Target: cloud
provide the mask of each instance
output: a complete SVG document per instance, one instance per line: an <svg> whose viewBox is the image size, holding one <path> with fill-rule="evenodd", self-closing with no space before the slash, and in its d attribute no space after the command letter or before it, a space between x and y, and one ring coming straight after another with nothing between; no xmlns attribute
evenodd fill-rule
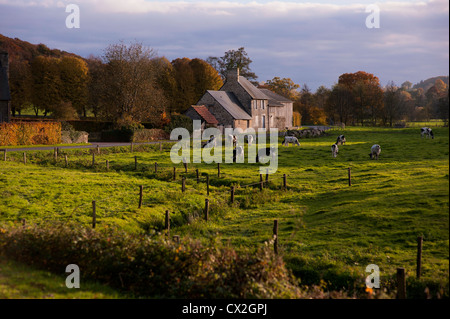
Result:
<svg viewBox="0 0 450 319"><path fill-rule="evenodd" d="M313 88L323 84L330 87L342 73L364 70L379 76L383 84L390 80L412 82L448 72L448 19L449 5L447 0L409 1L377 1L380 11L380 29L368 29L365 25L367 5L375 2L359 0L306 2L302 1L156 1L134 0L129 1L85 0L48 0L44 1L20 0L0 0L0 29L5 36L16 37L35 43L45 43L53 47L87 56L91 53L98 54L109 44L123 40L127 42L136 40L154 48L167 58L221 56L227 50L244 47L253 61L252 68L259 76L259 80L267 80L276 76L289 77L298 83L307 83ZM81 17L81 29L65 29L66 14L64 7L69 3L79 4Z"/></svg>

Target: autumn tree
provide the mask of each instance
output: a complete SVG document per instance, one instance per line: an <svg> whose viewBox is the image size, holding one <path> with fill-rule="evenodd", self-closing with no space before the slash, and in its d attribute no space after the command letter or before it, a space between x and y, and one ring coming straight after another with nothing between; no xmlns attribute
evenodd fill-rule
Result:
<svg viewBox="0 0 450 319"><path fill-rule="evenodd" d="M266 85L268 89L272 91L293 101L297 99L300 95L298 90L301 86L297 84L291 79L289 78L285 78L275 77L271 80L266 81L265 85Z"/></svg>
<svg viewBox="0 0 450 319"><path fill-rule="evenodd" d="M26 60L13 59L10 64L10 72L9 81L11 93L11 110L13 117L16 112L20 115L22 110L26 109L32 105L32 89L33 81L30 64Z"/></svg>
<svg viewBox="0 0 450 319"><path fill-rule="evenodd" d="M235 50L230 50L224 53L224 56L220 57L214 57L210 56L206 61L211 65L219 72L223 79L225 79L227 71L234 69L239 69L240 75L246 78L253 83L256 84L257 75L251 71L250 66L252 62L247 53L244 47L240 47L239 49Z"/></svg>
<svg viewBox="0 0 450 319"><path fill-rule="evenodd" d="M58 65L59 59L41 56L38 56L31 62L31 70L33 83L32 88L32 103L36 116L40 110L44 111L44 117L55 108L61 101L61 80Z"/></svg>
<svg viewBox="0 0 450 319"><path fill-rule="evenodd" d="M375 125L377 116L381 111L383 104L383 92L380 85L378 77L377 77L372 74L361 71L354 73L346 73L341 75L338 82L351 90L354 98L352 105L352 114L357 122L364 124L364 120L369 119L373 126Z"/></svg>
<svg viewBox="0 0 450 319"><path fill-rule="evenodd" d="M105 118L118 123L134 125L144 121L158 126L164 112L165 99L162 90L158 88L156 81L157 75L156 69L157 65L155 52L139 43L133 43L129 45L121 43L111 45L106 48L102 60L105 65L102 71L98 85L98 90L102 90L98 98L99 114Z"/></svg>
<svg viewBox="0 0 450 319"><path fill-rule="evenodd" d="M197 58L193 59L185 58L179 58L172 61L172 68L168 67L166 71L167 73L164 77L164 86L169 90L171 110L180 113L185 111L199 100L207 90L218 90L223 84L221 77L213 67L205 61ZM171 75L173 79L170 78Z"/></svg>
<svg viewBox="0 0 450 319"><path fill-rule="evenodd" d="M59 75L61 83L60 99L65 102L70 102L71 106L75 109L79 116L87 117L88 95L88 65L84 60L74 57L62 57L59 61L58 65L59 69Z"/></svg>
<svg viewBox="0 0 450 319"><path fill-rule="evenodd" d="M351 117L351 107L354 98L351 89L347 85L336 83L332 88L329 96L325 105L325 111L332 122L333 123L339 122L340 123L348 124Z"/></svg>

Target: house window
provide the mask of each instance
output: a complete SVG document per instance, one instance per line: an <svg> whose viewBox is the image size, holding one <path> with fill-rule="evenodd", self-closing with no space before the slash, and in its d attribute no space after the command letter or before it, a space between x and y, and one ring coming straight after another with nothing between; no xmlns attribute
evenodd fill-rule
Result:
<svg viewBox="0 0 450 319"><path fill-rule="evenodd" d="M255 116L255 126L258 126L258 116Z"/></svg>
<svg viewBox="0 0 450 319"><path fill-rule="evenodd" d="M254 108L257 109L257 100L253 100L252 103L254 104Z"/></svg>
<svg viewBox="0 0 450 319"><path fill-rule="evenodd" d="M247 128L251 127L250 126L250 120L247 120Z"/></svg>
<svg viewBox="0 0 450 319"><path fill-rule="evenodd" d="M261 108L264 109L264 100L261 100Z"/></svg>
<svg viewBox="0 0 450 319"><path fill-rule="evenodd" d="M265 126L265 115L262 115L262 127L264 130Z"/></svg>

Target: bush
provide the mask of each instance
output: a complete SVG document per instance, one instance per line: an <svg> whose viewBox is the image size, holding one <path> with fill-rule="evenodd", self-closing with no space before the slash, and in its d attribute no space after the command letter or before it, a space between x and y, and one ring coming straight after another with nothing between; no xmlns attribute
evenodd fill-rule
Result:
<svg viewBox="0 0 450 319"><path fill-rule="evenodd" d="M137 296L163 298L299 298L300 292L293 278L286 268L281 258L273 253L269 246L265 246L255 252L251 251L238 252L230 247L225 247L213 241L207 244L185 238L179 243L160 237L152 237L141 235L133 235L113 229L95 230L75 224L64 224L54 223L44 227L34 226L19 227L11 226L0 228L0 252L19 261L62 274L68 264L77 264L83 272L83 278L96 280L133 293Z"/></svg>
<svg viewBox="0 0 450 319"><path fill-rule="evenodd" d="M0 123L0 146L25 145L49 145L61 143L61 124L58 122L15 122L11 123Z"/></svg>
<svg viewBox="0 0 450 319"><path fill-rule="evenodd" d="M165 131L170 134L173 129L178 128L186 128L191 134L193 130L193 120L190 118L184 115L180 115L174 114L176 115L171 115L171 119L170 123L166 126L164 128Z"/></svg>

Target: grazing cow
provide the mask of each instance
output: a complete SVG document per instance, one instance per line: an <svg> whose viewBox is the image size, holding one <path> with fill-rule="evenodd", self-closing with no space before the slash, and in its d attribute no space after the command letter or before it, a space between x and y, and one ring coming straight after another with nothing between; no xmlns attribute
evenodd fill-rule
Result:
<svg viewBox="0 0 450 319"><path fill-rule="evenodd" d="M426 138L431 137L431 139L434 139L434 134L431 128L426 127L422 127L424 128L421 128L421 135L422 139L425 135Z"/></svg>
<svg viewBox="0 0 450 319"><path fill-rule="evenodd" d="M369 155L372 160L374 158L378 160L378 158L381 152L381 147L379 146L381 145L375 144L371 147L371 153Z"/></svg>
<svg viewBox="0 0 450 319"><path fill-rule="evenodd" d="M272 159L275 155L276 157L276 148L274 147L265 147L267 148L260 149L259 148L258 153L256 157L256 161L257 163L261 162L259 160L260 157L272 156Z"/></svg>
<svg viewBox="0 0 450 319"><path fill-rule="evenodd" d="M337 138L336 145L343 145L346 141L345 136L343 135L339 135Z"/></svg>
<svg viewBox="0 0 450 319"><path fill-rule="evenodd" d="M228 135L227 136L228 140L230 144L232 144L233 147L236 147L237 140L236 136L235 136L231 134L230 134Z"/></svg>
<svg viewBox="0 0 450 319"><path fill-rule="evenodd" d="M247 141L249 146L252 145L253 141L253 135L248 135L247 137Z"/></svg>
<svg viewBox="0 0 450 319"><path fill-rule="evenodd" d="M332 157L337 157L338 150L338 146L336 143L331 146L332 153Z"/></svg>
<svg viewBox="0 0 450 319"><path fill-rule="evenodd" d="M233 151L233 163L235 163L237 158L243 156L244 156L244 150L243 146L236 146L236 147Z"/></svg>
<svg viewBox="0 0 450 319"><path fill-rule="evenodd" d="M206 148L211 148L216 146L216 140L215 136L212 136L209 140L203 147Z"/></svg>
<svg viewBox="0 0 450 319"><path fill-rule="evenodd" d="M298 137L292 136L285 136L284 140L282 144L285 146L289 146L289 143L293 143L294 147L296 145L300 146L300 144L297 138Z"/></svg>

